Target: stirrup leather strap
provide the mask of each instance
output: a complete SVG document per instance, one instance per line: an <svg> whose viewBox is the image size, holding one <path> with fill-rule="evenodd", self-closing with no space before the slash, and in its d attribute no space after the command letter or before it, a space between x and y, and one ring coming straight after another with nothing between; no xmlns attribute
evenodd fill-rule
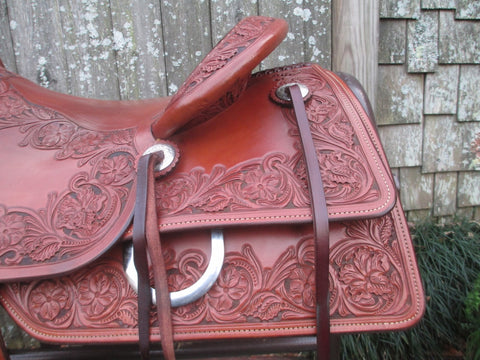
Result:
<svg viewBox="0 0 480 360"><path fill-rule="evenodd" d="M315 253L316 290L317 346L317 356L324 356L325 360L330 358L330 334L329 311L329 230L328 215L325 197L318 160L302 95L298 85L294 85L289 87L291 97L300 134L306 165L308 182L311 202L314 231Z"/></svg>
<svg viewBox="0 0 480 360"><path fill-rule="evenodd" d="M155 286L157 314L164 359L175 359L173 340L172 322L170 312L170 301L165 264L164 262L158 229L154 185L154 166L163 159L161 155L156 153L145 155L141 157L138 164L137 193L134 215L133 238L135 257L134 261L138 274L138 291L139 335L140 350L143 359L149 359L150 321L151 294L150 290L148 258L152 267Z"/></svg>

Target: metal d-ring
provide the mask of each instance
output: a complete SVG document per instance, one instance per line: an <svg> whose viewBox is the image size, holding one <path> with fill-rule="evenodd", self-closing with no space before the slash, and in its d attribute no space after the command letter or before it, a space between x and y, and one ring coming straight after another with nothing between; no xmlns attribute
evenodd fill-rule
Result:
<svg viewBox="0 0 480 360"><path fill-rule="evenodd" d="M224 260L224 240L222 230L211 230L211 255L209 264L206 270L199 280L189 287L182 290L170 293L171 307L177 307L186 305L195 301L203 296L213 285L216 281L222 268ZM134 256L133 243L129 243L124 250L124 269L128 282L137 293L138 289L138 283L137 272L134 263ZM155 289L151 288L151 292L152 304L156 303Z"/></svg>

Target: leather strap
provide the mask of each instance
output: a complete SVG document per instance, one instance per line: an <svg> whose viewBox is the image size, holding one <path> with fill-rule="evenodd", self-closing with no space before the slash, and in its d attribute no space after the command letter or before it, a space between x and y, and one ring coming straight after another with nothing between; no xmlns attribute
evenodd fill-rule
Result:
<svg viewBox="0 0 480 360"><path fill-rule="evenodd" d="M158 153L143 155L139 160L137 174L137 188L135 208L134 213L133 238L135 258L134 259L138 274L138 304L139 342L142 359L149 359L150 311L151 301L148 258L152 266L156 293L157 312L164 359L175 359L174 353L172 323L170 313L170 302L166 272L158 229L154 187L154 166L163 159Z"/></svg>
<svg viewBox="0 0 480 360"><path fill-rule="evenodd" d="M316 311L317 321L317 357L321 356L326 359L330 359L330 334L329 311L329 231L328 214L319 165L318 160L302 95L298 85L294 85L289 88L298 125L305 158L313 218L314 234L316 258L315 262L316 282L316 297L317 307Z"/></svg>

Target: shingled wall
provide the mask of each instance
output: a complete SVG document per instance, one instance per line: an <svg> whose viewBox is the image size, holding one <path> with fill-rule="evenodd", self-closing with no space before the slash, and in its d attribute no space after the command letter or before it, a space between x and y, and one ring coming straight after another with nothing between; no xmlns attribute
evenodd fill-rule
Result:
<svg viewBox="0 0 480 360"><path fill-rule="evenodd" d="M432 216L447 220L458 214L480 220L480 2L469 0L381 0L380 5L379 58L378 85L376 103L376 118L389 161L399 179L403 204L410 220Z"/></svg>

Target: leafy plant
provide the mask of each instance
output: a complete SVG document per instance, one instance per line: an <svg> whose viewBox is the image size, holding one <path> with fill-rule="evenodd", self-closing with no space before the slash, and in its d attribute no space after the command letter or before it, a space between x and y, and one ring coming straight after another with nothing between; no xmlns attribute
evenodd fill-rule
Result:
<svg viewBox="0 0 480 360"><path fill-rule="evenodd" d="M465 299L466 311L467 329L470 330L470 334L467 338L467 342L466 351L467 359L478 360L480 359L480 273L475 282L474 286L472 290L467 296L466 301Z"/></svg>
<svg viewBox="0 0 480 360"><path fill-rule="evenodd" d="M425 315L419 325L407 331L393 333L349 335L342 338L342 355L344 359L392 360L401 359L440 359L447 352L464 352L467 334L463 325L467 322L464 303L480 271L480 224L466 220L458 220L451 224L442 225L431 222L426 222L416 225L412 230L417 259L427 300L427 306Z"/></svg>

